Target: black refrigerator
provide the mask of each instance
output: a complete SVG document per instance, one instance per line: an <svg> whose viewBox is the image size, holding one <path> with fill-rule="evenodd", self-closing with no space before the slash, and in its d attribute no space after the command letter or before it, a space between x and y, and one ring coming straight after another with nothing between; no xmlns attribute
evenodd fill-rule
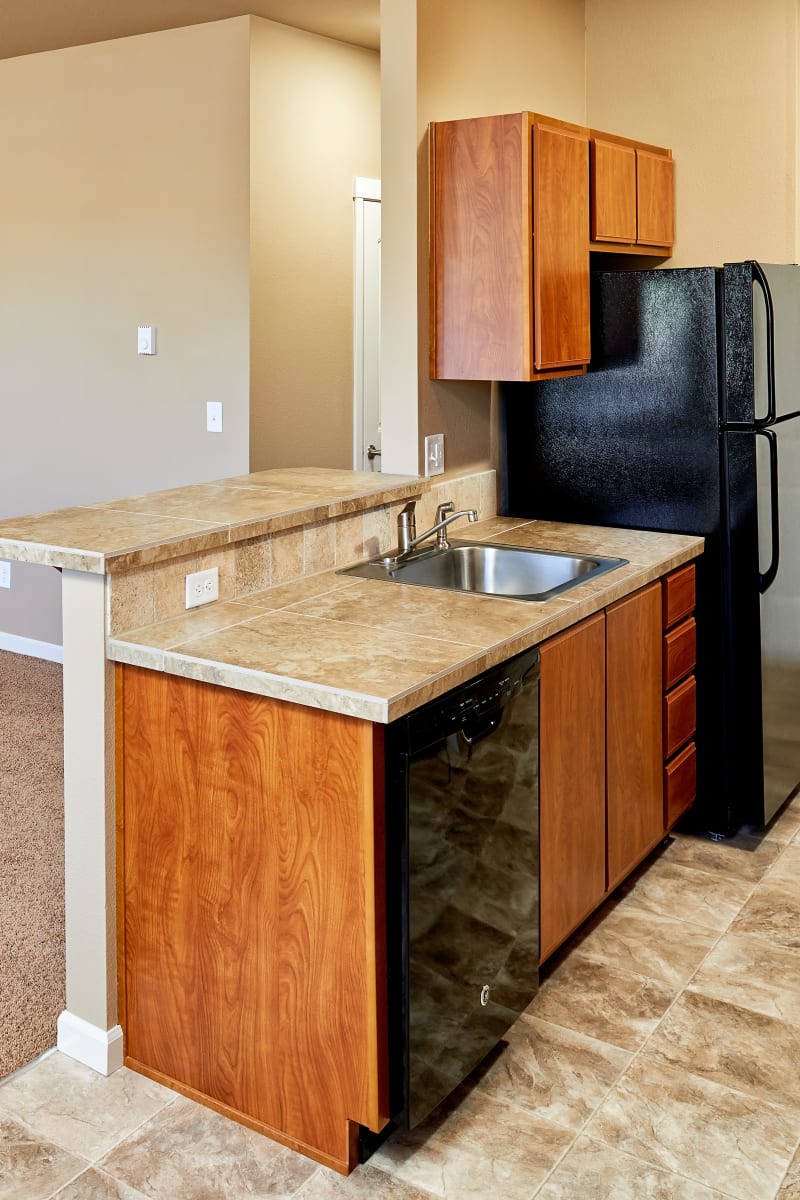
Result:
<svg viewBox="0 0 800 1200"><path fill-rule="evenodd" d="M693 815L698 828L725 837L743 825L764 826L800 783L800 266L766 266L750 261L723 267L592 273L592 362L585 377L502 386L501 508L508 515L703 535L707 544L697 569L698 793Z"/></svg>

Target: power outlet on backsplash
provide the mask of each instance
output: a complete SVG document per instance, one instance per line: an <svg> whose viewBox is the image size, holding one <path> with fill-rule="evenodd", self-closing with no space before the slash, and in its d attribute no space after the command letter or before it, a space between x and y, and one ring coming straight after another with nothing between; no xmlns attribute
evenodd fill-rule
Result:
<svg viewBox="0 0 800 1200"><path fill-rule="evenodd" d="M185 575L185 605L187 609L206 604L219 599L219 572L217 566L205 570Z"/></svg>

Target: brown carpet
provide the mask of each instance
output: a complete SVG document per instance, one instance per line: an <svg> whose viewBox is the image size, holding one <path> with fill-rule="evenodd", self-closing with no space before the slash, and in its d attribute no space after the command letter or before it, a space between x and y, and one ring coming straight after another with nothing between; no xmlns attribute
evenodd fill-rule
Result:
<svg viewBox="0 0 800 1200"><path fill-rule="evenodd" d="M0 650L0 1078L28 1062L56 1043L56 1019L65 1006L63 752L62 667L56 664Z"/></svg>

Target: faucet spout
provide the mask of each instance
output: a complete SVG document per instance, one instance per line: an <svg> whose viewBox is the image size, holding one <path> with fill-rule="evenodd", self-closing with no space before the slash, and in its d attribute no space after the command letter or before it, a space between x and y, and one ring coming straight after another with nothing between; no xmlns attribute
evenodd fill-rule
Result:
<svg viewBox="0 0 800 1200"><path fill-rule="evenodd" d="M475 509L455 511L453 501L438 505L435 524L429 529L418 536L416 535L415 514L415 501L410 501L398 515L398 558L403 557L437 534L437 550L447 550L450 546L446 532L447 527L456 520L466 516L471 523L478 520L478 513Z"/></svg>

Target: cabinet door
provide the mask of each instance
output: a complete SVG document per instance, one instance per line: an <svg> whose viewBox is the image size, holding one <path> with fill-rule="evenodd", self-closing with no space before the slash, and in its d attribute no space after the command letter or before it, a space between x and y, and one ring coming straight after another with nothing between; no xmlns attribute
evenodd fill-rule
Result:
<svg viewBox="0 0 800 1200"><path fill-rule="evenodd" d="M662 780L661 586L658 582L609 607L606 614L607 764L608 889L613 888L657 844L664 831Z"/></svg>
<svg viewBox="0 0 800 1200"><path fill-rule="evenodd" d="M638 222L637 242L644 244L662 246L671 246L674 240L674 164L671 158L639 149L636 153L637 162Z"/></svg>
<svg viewBox="0 0 800 1200"><path fill-rule="evenodd" d="M636 150L632 147L624 146L594 138L591 145L591 194L592 240L634 243L637 235Z"/></svg>
<svg viewBox="0 0 800 1200"><path fill-rule="evenodd" d="M535 365L538 371L588 363L590 357L589 286L589 248L588 137L584 134L537 122L533 131L533 288Z"/></svg>
<svg viewBox="0 0 800 1200"><path fill-rule="evenodd" d="M528 193L529 153L527 113L438 123L431 125L431 377L436 379L525 380L531 370L530 214Z"/></svg>
<svg viewBox="0 0 800 1200"><path fill-rule="evenodd" d="M601 613L544 643L541 648L540 713L540 917L541 959L545 959L599 903L605 891L605 686L604 682L605 620Z"/></svg>
<svg viewBox="0 0 800 1200"><path fill-rule="evenodd" d="M123 1024L127 1063L343 1171L354 1166L354 1121L380 1130L387 1108L381 743L367 722L125 665L119 673L120 818L119 879Z"/></svg>

